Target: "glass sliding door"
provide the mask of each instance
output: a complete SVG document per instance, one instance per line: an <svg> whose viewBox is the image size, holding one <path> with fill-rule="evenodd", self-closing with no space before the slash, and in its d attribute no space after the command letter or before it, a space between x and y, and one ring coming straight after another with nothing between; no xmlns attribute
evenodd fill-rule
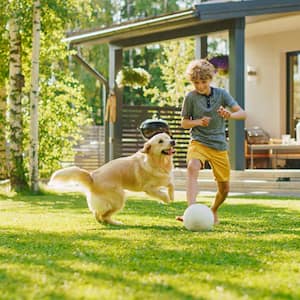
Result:
<svg viewBox="0 0 300 300"><path fill-rule="evenodd" d="M300 50L295 52L291 52L287 53L287 125L287 132L291 134L291 136L295 137L295 128L297 123L300 118Z"/></svg>

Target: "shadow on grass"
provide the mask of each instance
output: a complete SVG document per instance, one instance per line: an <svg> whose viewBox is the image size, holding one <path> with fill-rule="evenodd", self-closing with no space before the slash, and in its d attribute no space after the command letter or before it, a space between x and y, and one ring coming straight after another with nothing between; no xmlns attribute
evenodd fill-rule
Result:
<svg viewBox="0 0 300 300"><path fill-rule="evenodd" d="M289 208L266 206L262 200L261 204L253 203L230 204L229 202L225 203L219 210L219 215L222 223L215 228L220 228L220 230L230 230L229 225L234 226L235 230L252 232L255 227L255 232L268 233L299 233L300 225L299 211ZM186 202L177 202L165 205L154 201L129 200L125 208L121 214L128 215L126 216L134 215L138 218L146 217L164 217L168 219L175 219L175 216L182 214L186 208ZM210 205L210 198L208 201L204 202L206 205Z"/></svg>
<svg viewBox="0 0 300 300"><path fill-rule="evenodd" d="M168 205L164 205L152 200L129 198L125 207L118 215L126 225L118 227L109 225L104 226L96 223L92 230L87 224L83 224L80 232L44 232L42 227L36 230L8 227L1 227L0 256L3 265L12 265L21 272L10 272L0 267L0 279L5 286L7 292L13 294L17 285L21 290L24 285L43 287L43 283L38 283L25 271L44 273L51 282L68 280L76 282L77 278L96 286L101 282L111 286L117 285L122 291L129 287L137 292L143 290L162 299L202 299L180 286L180 279L176 284L157 282L159 276L170 276L174 278L183 275L187 281L195 281L191 274L198 274L197 281L201 281L213 288L218 284L240 295L245 293L245 287L231 284L226 279L222 280L225 270L235 270L239 273L255 272L261 268L273 268L265 264L269 254L275 251L284 251L287 256L298 249L300 224L299 213L295 210L267 205L254 203L224 204L220 210L220 217L224 222L212 232L202 233L192 233L178 226L174 218L185 210L186 202L176 202ZM30 205L56 210L71 209L81 214L83 208L88 210L84 196L69 194L56 195L18 196L8 198L13 201L23 201ZM47 292L50 298L72 299L61 290L52 290ZM269 292L268 288L249 287L246 292L256 295ZM205 274L212 274L220 280L205 282ZM281 238L265 238L269 234L277 235ZM0 201L9 199L4 196L0 196ZM284 235L290 235L287 239Z"/></svg>
<svg viewBox="0 0 300 300"><path fill-rule="evenodd" d="M300 224L299 211L281 207L272 207L265 205L263 200L261 204L237 204L233 205L229 204L224 205L220 210L220 214L224 220L223 222L224 226L229 225L233 227L235 231L257 234L274 234L278 233L293 234L300 235ZM229 218L229 222L225 220ZM228 227L225 228L230 231Z"/></svg>
<svg viewBox="0 0 300 300"><path fill-rule="evenodd" d="M120 236L113 236L109 234L113 226L101 226L95 232L67 233L44 233L37 230L2 228L1 233L0 247L1 251L0 257L3 264L13 264L16 269L40 272L50 280L76 280L75 276L86 282L97 285L101 282L106 284L127 287L137 291L142 290L161 297L169 297L173 299L201 299L175 285L155 282L157 277L167 275L175 277L183 273L188 278L191 270L204 276L204 274L213 274L219 278L223 277L224 270L230 270L234 268L240 272L254 272L262 267L266 268L265 261L266 256L275 249L295 250L295 240L260 240L258 235L255 239L246 239L243 235L225 237L214 232L201 234L180 230L175 227L169 227L170 234L166 235L163 226L127 226L117 228L120 232ZM6 284L6 289L14 290L15 286L36 285L35 279L23 272L9 273L4 269L0 269L0 278L4 283L13 282L13 285ZM244 293L244 287L232 286L226 281L209 284L221 284L227 288L238 293ZM67 299L57 290L52 290L50 295ZM252 286L251 292L258 294L262 291ZM147 230L150 234L142 235L139 230ZM261 226L253 222L252 227ZM257 253L264 253L261 259ZM280 228L272 230L280 232ZM259 211L259 206L254 208ZM105 235L100 233L107 231Z"/></svg>
<svg viewBox="0 0 300 300"><path fill-rule="evenodd" d="M219 211L220 218L222 223L215 230L237 231L257 234L260 233L291 233L299 235L300 225L299 211L280 207L273 207L266 205L262 199L261 204L251 203L230 204L230 200L222 205ZM186 202L174 202L170 204L164 204L152 199L129 197L123 210L115 215L116 218L136 218L138 224L129 224L125 219L123 227L110 226L104 227L110 230L131 229L140 229L144 230L155 229L163 231L173 231L173 225L159 225L160 219L171 220L175 220L176 215L182 215L186 207ZM56 211L70 209L75 213L81 213L85 210L88 212L85 196L78 194L64 194L26 195L19 195L8 197L0 194L0 201L9 199L14 201L23 202L31 205ZM142 221L144 217L157 219L157 224L149 226L144 226ZM211 199L208 198L201 202L210 206ZM277 200L283 203L286 200Z"/></svg>
<svg viewBox="0 0 300 300"><path fill-rule="evenodd" d="M267 285L263 286L259 288L250 284L238 284L235 282L230 282L227 280L222 280L220 276L220 280L214 280L213 279L211 283L215 286L220 287L226 291L230 290L235 292L239 297L239 299L259 299L282 300L286 300L298 299L300 298L296 295L300 293L294 292L296 293L285 291L277 291L271 288Z"/></svg>
<svg viewBox="0 0 300 300"><path fill-rule="evenodd" d="M78 209L87 207L86 199L83 195L75 193L69 194L63 193L61 194L51 194L33 195L19 194L11 196L1 195L0 193L0 201L9 199L13 201L24 202L31 205L48 208L55 210L60 210L65 208L72 209Z"/></svg>

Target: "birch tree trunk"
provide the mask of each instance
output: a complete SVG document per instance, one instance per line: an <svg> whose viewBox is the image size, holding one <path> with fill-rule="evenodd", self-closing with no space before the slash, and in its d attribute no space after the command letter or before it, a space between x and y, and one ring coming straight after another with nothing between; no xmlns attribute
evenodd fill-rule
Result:
<svg viewBox="0 0 300 300"><path fill-rule="evenodd" d="M6 91L5 87L0 87L0 179L4 179L8 178L7 158L6 151L6 100Z"/></svg>
<svg viewBox="0 0 300 300"><path fill-rule="evenodd" d="M40 0L35 0L33 3L33 26L32 49L32 61L31 76L30 111L31 118L30 127L30 181L31 189L36 193L39 189L39 184L38 153L38 147L39 143L38 138L38 111L39 89L39 64L40 42Z"/></svg>
<svg viewBox="0 0 300 300"><path fill-rule="evenodd" d="M21 38L18 25L15 19L12 17L9 21L10 52L9 71L9 86L8 109L8 122L10 127L9 134L9 156L10 162L9 171L11 186L14 190L19 191L28 188L26 181L23 159L23 130L22 107L21 98L22 100L22 88L24 85L24 76L22 75L21 62Z"/></svg>

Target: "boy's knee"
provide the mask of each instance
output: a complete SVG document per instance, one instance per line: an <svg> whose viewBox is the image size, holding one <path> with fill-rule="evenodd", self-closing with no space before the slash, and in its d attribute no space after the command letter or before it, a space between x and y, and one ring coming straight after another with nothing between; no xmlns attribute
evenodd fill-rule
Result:
<svg viewBox="0 0 300 300"><path fill-rule="evenodd" d="M188 173L191 174L198 174L199 171L202 167L202 163L198 160L193 159L189 161L187 168Z"/></svg>
<svg viewBox="0 0 300 300"><path fill-rule="evenodd" d="M226 198L227 197L229 193L229 189L226 189L221 192L224 198L225 197Z"/></svg>
<svg viewBox="0 0 300 300"><path fill-rule="evenodd" d="M226 197L229 193L230 189L230 188L229 184L226 182L227 183L223 182L225 183L219 183L218 185L219 189L219 193L220 193L224 196Z"/></svg>

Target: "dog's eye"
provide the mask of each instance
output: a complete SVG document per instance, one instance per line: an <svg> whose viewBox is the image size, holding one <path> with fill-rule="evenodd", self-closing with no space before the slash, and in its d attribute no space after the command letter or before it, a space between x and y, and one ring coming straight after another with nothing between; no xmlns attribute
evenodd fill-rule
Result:
<svg viewBox="0 0 300 300"><path fill-rule="evenodd" d="M163 143L163 140L159 140L159 143Z"/></svg>

